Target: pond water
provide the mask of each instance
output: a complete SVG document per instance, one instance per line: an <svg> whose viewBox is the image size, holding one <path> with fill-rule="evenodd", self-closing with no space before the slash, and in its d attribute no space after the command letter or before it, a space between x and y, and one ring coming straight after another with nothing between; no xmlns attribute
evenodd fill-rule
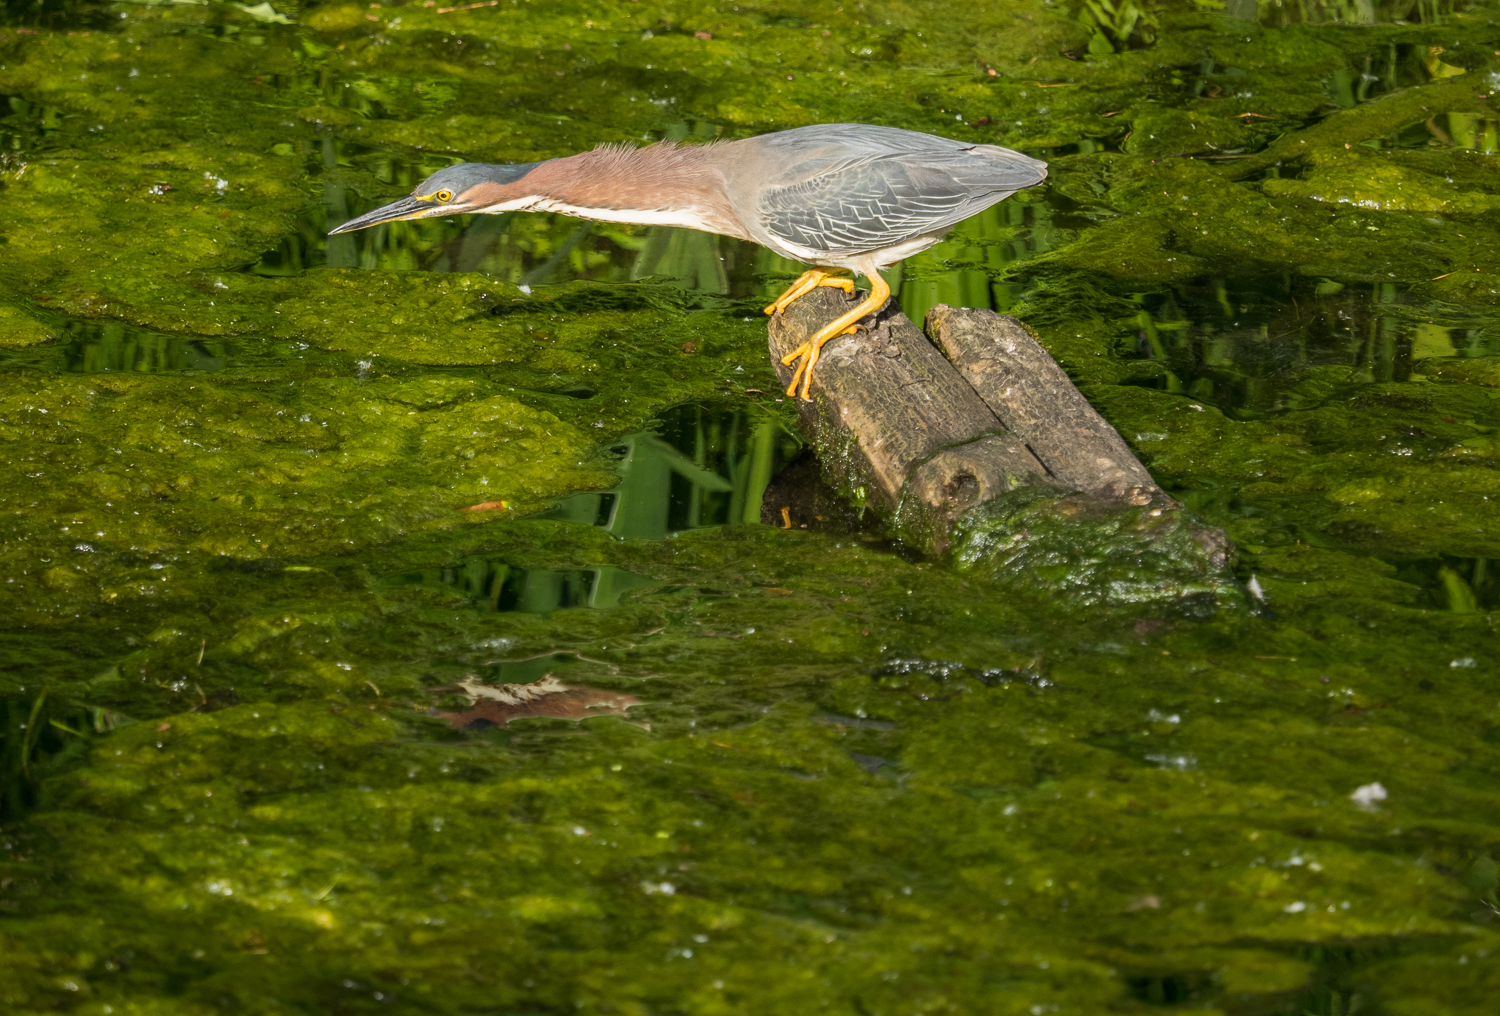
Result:
<svg viewBox="0 0 1500 1016"><path fill-rule="evenodd" d="M0 36L0 604L0 1006L15 1013L1015 1014L1183 1011L1300 1016L1491 1013L1500 987L1500 273L1500 4L1459 0L912 3L288 3L7 1ZM1034 569L997 575L915 552L854 507L829 505L768 361L762 306L801 266L722 236L519 214L405 222L328 239L328 230L455 161L533 162L611 142L706 141L836 120L888 124L1016 148L1050 161L1049 181L978 216L889 274L900 307L917 321L938 302L1021 316L1172 495L1235 542L1234 578L1217 598L1103 588L1091 558L1111 534L1083 518Z"/></svg>

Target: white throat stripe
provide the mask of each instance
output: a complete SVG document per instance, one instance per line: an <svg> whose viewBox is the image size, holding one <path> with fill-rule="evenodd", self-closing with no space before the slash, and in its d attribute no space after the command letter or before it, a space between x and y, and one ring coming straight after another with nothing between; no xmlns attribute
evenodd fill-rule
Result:
<svg viewBox="0 0 1500 1016"><path fill-rule="evenodd" d="M483 213L492 214L514 211L554 212L591 220L646 225L660 225L702 229L706 224L704 219L690 210L621 210L584 208L549 198L528 197L477 210Z"/></svg>

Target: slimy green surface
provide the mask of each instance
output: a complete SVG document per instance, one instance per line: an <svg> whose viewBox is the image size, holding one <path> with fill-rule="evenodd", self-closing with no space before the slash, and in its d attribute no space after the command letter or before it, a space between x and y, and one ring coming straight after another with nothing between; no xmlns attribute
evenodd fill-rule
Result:
<svg viewBox="0 0 1500 1016"><path fill-rule="evenodd" d="M499 2L462 10L440 4L43 3L8 3L0 58L0 1010L18 1014L850 1014L1222 1013L1249 1016L1479 1016L1500 998L1500 471L1500 6L1439 0L1170 3L1143 8L1004 0L970 4ZM1006 504L949 560L927 560L866 523L776 529L778 473L798 456L794 414L767 362L762 306L800 267L723 237L523 215L412 222L327 239L324 231L456 161L534 162L610 142L727 139L833 120L888 124L1025 150L1051 162L1049 183L995 207L890 276L902 308L918 320L937 301L1020 315L1172 494L1237 545L1233 580L1206 591L1155 581L1172 563L1133 558L1123 522L1080 515L1072 528ZM614 703L583 721L545 715L454 729L476 685L525 685L549 676Z"/></svg>

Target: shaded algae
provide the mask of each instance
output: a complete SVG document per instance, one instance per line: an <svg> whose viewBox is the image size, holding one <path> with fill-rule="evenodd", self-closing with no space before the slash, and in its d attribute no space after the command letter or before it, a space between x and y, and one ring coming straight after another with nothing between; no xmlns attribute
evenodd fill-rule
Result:
<svg viewBox="0 0 1500 1016"><path fill-rule="evenodd" d="M1102 27L1078 5L503 3L468 10L410 5L11 5L0 39L0 439L4 486L0 775L0 1001L7 1012L932 1013L1138 1012L1169 1004L1220 1013L1489 1013L1500 985L1498 641L1500 242L1495 223L1500 24L1493 4L1265 5L1154 5L1150 32ZM538 216L411 223L325 243L323 229L401 194L433 168L465 159L530 162L617 140L735 137L836 119L884 123L1025 149L1052 163L1050 188L976 218L892 277L910 317L941 300L1021 315L1174 496L1237 542L1239 587L1225 592L1131 551L1136 518L1060 522L1019 502L972 524L971 557L922 562L872 535L748 525L794 421L768 367L758 306L795 268L728 240ZM629 714L458 731L433 714L466 706L451 688L535 683L547 676L631 704ZM557 579L555 596L505 599L505 575ZM564 594L560 576L612 576L607 597Z"/></svg>

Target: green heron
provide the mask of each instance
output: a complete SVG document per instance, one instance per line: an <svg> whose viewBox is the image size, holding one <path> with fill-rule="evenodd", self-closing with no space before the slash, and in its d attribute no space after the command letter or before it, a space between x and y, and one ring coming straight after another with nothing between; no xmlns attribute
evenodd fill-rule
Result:
<svg viewBox="0 0 1500 1016"><path fill-rule="evenodd" d="M458 164L433 174L406 197L337 226L331 233L341 233L386 222L462 213L555 212L602 221L686 227L741 238L812 266L765 311L773 315L818 286L835 286L854 294L851 272L867 276L872 286L867 298L819 330L782 362L788 366L800 360L787 393L806 399L822 345L836 336L855 332L860 321L883 306L891 293L878 271L939 242L951 227L1018 191L1044 181L1047 164L1002 147L961 142L907 130L859 124L832 124L803 127L742 140L688 146L665 142L641 148L608 145L572 156L518 165Z"/></svg>

